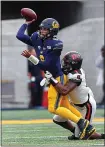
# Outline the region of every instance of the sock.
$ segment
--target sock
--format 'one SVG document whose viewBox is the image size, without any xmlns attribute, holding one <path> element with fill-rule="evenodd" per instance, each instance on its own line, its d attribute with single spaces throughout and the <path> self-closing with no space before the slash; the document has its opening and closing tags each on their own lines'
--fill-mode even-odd
<svg viewBox="0 0 105 147">
<path fill-rule="evenodd" d="M 68 130 L 72 132 L 73 134 L 75 132 L 75 128 L 70 121 L 61 122 L 55 121 L 53 118 L 53 122 Z"/>
</svg>

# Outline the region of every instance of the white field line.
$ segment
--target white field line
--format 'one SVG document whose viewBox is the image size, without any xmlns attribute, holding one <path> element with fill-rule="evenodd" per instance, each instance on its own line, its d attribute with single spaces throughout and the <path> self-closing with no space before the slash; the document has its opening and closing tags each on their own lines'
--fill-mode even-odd
<svg viewBox="0 0 105 147">
<path fill-rule="evenodd" d="M 39 132 L 44 131 L 42 129 L 34 130 L 36 129 L 30 130 L 26 130 L 28 129 L 24 130 L 2 130 L 3 133 L 13 133 L 17 132 L 15 133 L 24 132 Z M 97 128 L 97 131 L 101 130 L 101 128 Z"/>
<path fill-rule="evenodd" d="M 104 144 L 92 144 L 95 146 L 104 146 Z"/>
<path fill-rule="evenodd" d="M 39 132 L 44 130 L 36 130 L 32 129 L 34 130 L 10 130 L 12 131 L 6 130 L 2 130 L 3 133 L 8 132 L 6 133 L 12 132 L 10 133 L 14 132 L 18 133 L 19 132 L 28 132 L 26 133 L 31 132 Z"/>
<path fill-rule="evenodd" d="M 31 138 L 36 139 L 34 138 L 39 139 L 43 139 L 56 138 L 67 138 L 67 136 L 42 136 L 38 137 L 30 136 L 32 137 L 15 137 L 15 139 L 22 139 L 23 138 L 23 139 L 27 138 Z M 12 137 L 7 137 L 3 138 L 2 136 L 2 139 L 14 139 L 14 137 L 10 136 Z"/>
<path fill-rule="evenodd" d="M 67 139 L 67 136 L 44 136 L 36 137 L 33 136 L 29 137 L 15 137 L 15 139 L 31 139 L 29 138 L 34 139 L 53 139 L 57 140 L 59 138 L 63 138 Z M 2 136 L 2 140 L 10 139 L 14 139 L 14 137 L 7 137 L 3 138 Z M 105 145 L 103 144 L 93 144 L 96 145 Z"/>
<path fill-rule="evenodd" d="M 51 139 L 55 140 L 64 138 L 67 139 L 67 136 L 44 136 L 36 137 L 33 136 L 29 137 L 16 137 L 15 136 L 15 141 L 12 141 L 11 144 L 14 143 L 16 143 L 16 139 L 31 139 L 29 138 L 34 139 L 41 139 L 39 140 L 45 139 L 49 139 L 47 140 Z M 9 140 L 14 139 L 14 137 L 7 137 L 3 138 L 2 136 L 2 140 L 4 140 L 4 141 L 8 139 L 11 139 Z M 92 144 L 93 147 L 94 146 L 104 146 L 104 142 L 103 144 Z M 91 146 L 91 145 L 87 145 L 90 146 Z M 38 144 L 37 145 L 38 147 Z M 39 143 L 39 145 L 40 145 L 40 144 Z M 44 144 L 43 143 L 43 145 L 44 145 Z M 66 146 L 65 145 L 65 147 L 66 147 Z"/>
</svg>

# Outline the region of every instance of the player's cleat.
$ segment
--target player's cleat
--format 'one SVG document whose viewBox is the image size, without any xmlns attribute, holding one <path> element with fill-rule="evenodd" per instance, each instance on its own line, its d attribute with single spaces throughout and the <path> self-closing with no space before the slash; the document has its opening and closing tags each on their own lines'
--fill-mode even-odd
<svg viewBox="0 0 105 147">
<path fill-rule="evenodd" d="M 101 138 L 99 139 L 105 139 L 105 134 L 101 134 Z"/>
<path fill-rule="evenodd" d="M 73 136 L 68 136 L 68 140 L 78 140 L 80 139 L 74 136 L 76 135 L 71 135 Z"/>
<path fill-rule="evenodd" d="M 96 131 L 95 127 L 93 127 L 93 126 L 89 124 L 87 128 L 86 129 L 85 136 L 82 138 L 85 140 L 89 139 L 94 132 Z"/>
<path fill-rule="evenodd" d="M 91 135 L 89 134 L 88 138 L 89 140 L 98 139 L 105 139 L 105 134 L 101 134 L 100 138 L 95 137 L 97 138 L 91 138 L 91 137 L 93 133 Z M 68 140 L 78 140 L 80 139 L 74 136 L 76 135 L 71 135 L 73 136 L 68 136 Z M 86 133 L 86 137 L 88 132 L 88 130 L 87 132 L 88 128 L 87 126 Z M 83 139 L 83 140 L 87 140 L 85 136 Z"/>
<path fill-rule="evenodd" d="M 87 126 L 88 128 L 89 122 L 88 120 L 80 119 L 77 124 L 79 128 L 80 132 L 79 133 L 79 139 L 83 139 L 85 135 L 86 130 Z"/>
</svg>

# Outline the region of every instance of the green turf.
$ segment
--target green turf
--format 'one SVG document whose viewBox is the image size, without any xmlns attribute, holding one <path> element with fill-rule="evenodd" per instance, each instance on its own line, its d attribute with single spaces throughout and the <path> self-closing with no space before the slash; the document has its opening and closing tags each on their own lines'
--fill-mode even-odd
<svg viewBox="0 0 105 147">
<path fill-rule="evenodd" d="M 22 120 L 37 119 L 52 118 L 53 115 L 46 110 L 12 110 L 8 111 L 2 111 L 2 120 L 18 120 L 16 119 Z"/>
<path fill-rule="evenodd" d="M 39 124 L 21 125 L 2 125 L 2 145 L 4 146 L 8 145 L 9 146 L 28 146 L 28 147 L 32 145 L 32 146 L 37 147 L 61 147 L 80 146 L 88 146 L 97 145 L 99 146 L 104 144 L 104 140 L 88 140 L 82 141 L 84 140 L 76 141 L 70 141 L 66 138 L 71 134 L 68 130 L 64 129 L 57 125 L 53 123 L 48 124 L 44 123 L 45 124 Z M 17 111 L 2 111 L 2 120 L 13 120 L 17 119 L 22 120 L 28 119 L 26 120 L 33 119 L 39 119 L 44 118 L 44 119 L 48 118 L 52 118 L 53 115 L 51 114 L 46 110 L 19 110 Z M 100 123 L 99 124 L 95 124 L 95 126 L 98 132 L 103 133 L 104 131 L 104 124 Z M 96 117 L 102 117 L 105 111 L 97 109 Z"/>
<path fill-rule="evenodd" d="M 53 114 L 49 113 L 48 110 L 11 110 L 9 111 L 2 111 L 2 120 L 18 120 L 16 119 L 22 120 L 33 119 L 37 119 L 52 118 L 53 116 Z M 104 115 L 104 110 L 102 109 L 97 109 L 95 117 L 103 117 Z"/>
<path fill-rule="evenodd" d="M 43 145 L 51 147 L 50 146 L 56 147 L 61 146 L 74 146 L 72 145 L 85 146 L 83 145 L 87 146 L 99 144 L 104 144 L 104 140 L 97 140 L 89 141 L 91 140 L 83 141 L 84 140 L 76 141 L 69 141 L 67 138 L 67 136 L 71 135 L 71 133 L 69 131 L 62 128 L 52 123 L 53 124 L 42 124 L 24 125 L 3 125 L 2 130 L 2 144 L 5 145 L 21 145 L 19 146 L 28 145 L 34 145 L 35 147 Z M 98 130 L 98 132 L 103 132 L 103 125 L 95 125 Z"/>
</svg>

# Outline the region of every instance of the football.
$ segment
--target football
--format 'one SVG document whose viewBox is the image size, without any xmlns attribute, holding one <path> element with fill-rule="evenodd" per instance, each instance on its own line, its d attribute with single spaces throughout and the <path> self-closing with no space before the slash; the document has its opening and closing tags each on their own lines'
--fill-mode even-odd
<svg viewBox="0 0 105 147">
<path fill-rule="evenodd" d="M 37 18 L 37 15 L 32 9 L 28 8 L 23 8 L 22 7 L 21 12 L 22 17 L 23 17 L 28 21 L 32 21 L 34 18 L 36 22 Z"/>
</svg>

